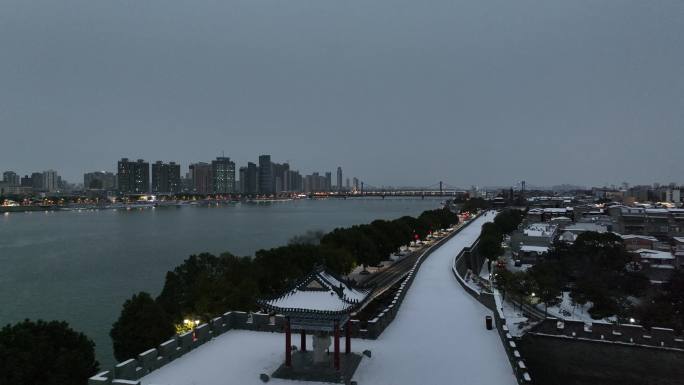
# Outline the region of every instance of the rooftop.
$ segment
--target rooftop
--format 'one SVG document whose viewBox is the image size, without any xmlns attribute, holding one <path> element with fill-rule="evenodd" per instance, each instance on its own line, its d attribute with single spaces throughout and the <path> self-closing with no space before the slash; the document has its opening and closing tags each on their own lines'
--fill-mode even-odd
<svg viewBox="0 0 684 385">
<path fill-rule="evenodd" d="M 342 313 L 349 312 L 365 300 L 369 292 L 352 287 L 341 279 L 319 267 L 294 285 L 290 290 L 277 297 L 258 301 L 260 305 L 272 310 L 279 312 L 327 312 Z"/>
<path fill-rule="evenodd" d="M 544 253 L 548 252 L 549 247 L 540 246 L 524 245 L 520 247 L 520 251 L 523 252 L 529 252 Z"/>
<path fill-rule="evenodd" d="M 670 252 L 647 249 L 639 249 L 635 251 L 635 252 L 641 255 L 641 258 L 646 259 L 672 260 L 676 258 Z"/>
<path fill-rule="evenodd" d="M 635 234 L 618 234 L 623 240 L 638 239 L 642 239 L 654 242 L 658 242 L 658 239 L 652 236 L 641 235 Z"/>
</svg>

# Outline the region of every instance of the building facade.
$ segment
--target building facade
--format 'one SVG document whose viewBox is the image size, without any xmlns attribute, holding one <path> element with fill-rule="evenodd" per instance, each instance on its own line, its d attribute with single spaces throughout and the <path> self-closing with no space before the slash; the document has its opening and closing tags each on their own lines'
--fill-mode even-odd
<svg viewBox="0 0 684 385">
<path fill-rule="evenodd" d="M 235 185 L 235 163 L 231 161 L 229 157 L 218 157 L 211 163 L 212 171 L 212 184 L 213 192 L 219 194 L 228 194 L 236 192 Z"/>
<path fill-rule="evenodd" d="M 42 191 L 49 192 L 55 192 L 59 190 L 59 178 L 57 172 L 53 170 L 47 170 L 42 173 Z"/>
<path fill-rule="evenodd" d="M 339 165 L 337 168 L 336 181 L 337 181 L 336 186 L 338 192 L 342 191 L 343 189 L 343 174 L 342 169 Z"/>
<path fill-rule="evenodd" d="M 118 162 L 117 171 L 117 187 L 119 192 L 125 194 L 143 194 L 149 192 L 150 178 L 150 171 L 149 163 L 141 159 L 134 162 L 129 160 L 128 158 L 123 158 Z"/>
<path fill-rule="evenodd" d="M 5 171 L 3 174 L 3 183 L 4 181 L 7 186 L 20 186 L 20 176 L 16 173 L 12 171 Z"/>
<path fill-rule="evenodd" d="M 192 191 L 199 194 L 207 194 L 211 193 L 213 188 L 212 177 L 212 168 L 210 164 L 203 162 L 198 162 L 200 163 L 191 164 L 189 168 L 190 170 L 190 176 L 189 176 L 192 181 Z"/>
<path fill-rule="evenodd" d="M 274 190 L 275 186 L 273 175 L 273 166 L 270 155 L 260 155 L 259 158 L 259 176 L 258 180 L 259 184 L 259 194 L 266 195 L 270 195 L 274 194 Z"/>
<path fill-rule="evenodd" d="M 165 193 L 176 194 L 181 192 L 182 187 L 180 175 L 180 165 L 174 162 L 166 163 L 157 160 L 152 166 L 152 193 Z"/>
<path fill-rule="evenodd" d="M 109 190 L 107 191 L 116 189 L 116 176 L 114 173 L 102 171 L 95 171 L 97 172 L 84 173 L 84 190 L 96 189 Z"/>
</svg>

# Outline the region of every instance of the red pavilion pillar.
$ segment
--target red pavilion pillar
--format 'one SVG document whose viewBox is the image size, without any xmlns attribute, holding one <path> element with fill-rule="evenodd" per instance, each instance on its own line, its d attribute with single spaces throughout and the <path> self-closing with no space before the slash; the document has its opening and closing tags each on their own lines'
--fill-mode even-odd
<svg viewBox="0 0 684 385">
<path fill-rule="evenodd" d="M 301 332 L 300 350 L 303 352 L 306 352 L 307 348 L 306 343 L 306 333 L 304 329 L 302 329 Z"/>
<path fill-rule="evenodd" d="M 347 354 L 347 355 L 351 353 L 351 325 L 350 321 L 347 321 L 345 325 L 345 354 Z"/>
<path fill-rule="evenodd" d="M 340 356 L 339 335 L 339 323 L 336 321 L 334 325 L 334 366 L 336 370 L 340 370 Z"/>
<path fill-rule="evenodd" d="M 292 366 L 291 357 L 291 338 L 290 321 L 288 316 L 285 321 L 286 346 L 286 353 L 285 364 L 288 368 Z"/>
</svg>

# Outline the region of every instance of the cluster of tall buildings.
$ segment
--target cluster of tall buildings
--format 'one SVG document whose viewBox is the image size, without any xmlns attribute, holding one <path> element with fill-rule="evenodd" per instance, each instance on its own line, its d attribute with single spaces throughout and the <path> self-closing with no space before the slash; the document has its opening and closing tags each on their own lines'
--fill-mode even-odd
<svg viewBox="0 0 684 385">
<path fill-rule="evenodd" d="M 180 165 L 174 162 L 166 163 L 159 161 L 153 163 L 150 171 L 150 163 L 140 159 L 134 161 L 124 157 L 118 162 L 116 175 L 104 171 L 84 174 L 84 189 L 112 189 L 124 194 L 163 193 L 175 194 L 180 192 L 206 194 L 225 194 L 268 195 L 303 192 L 308 193 L 342 191 L 350 190 L 349 179 L 346 188 L 343 184 L 342 167 L 337 167 L 337 184 L 333 185 L 332 172 L 322 174 L 315 172 L 310 175 L 301 175 L 299 171 L 291 169 L 289 163 L 277 163 L 272 161 L 270 155 L 260 155 L 257 163 L 248 162 L 247 166 L 236 169 L 236 165 L 229 157 L 221 156 L 210 162 L 199 162 L 190 164 L 186 174 L 182 177 Z M 356 186 L 359 180 L 354 178 Z"/>
<path fill-rule="evenodd" d="M 246 166 L 237 168 L 235 162 L 228 157 L 221 156 L 209 162 L 199 162 L 190 164 L 184 176 L 179 163 L 157 161 L 151 164 L 143 159 L 122 158 L 117 163 L 116 172 L 102 171 L 87 172 L 83 176 L 83 190 L 91 194 L 108 194 L 116 192 L 123 194 L 176 194 L 181 193 L 220 194 L 271 195 L 286 193 L 308 193 L 353 191 L 359 189 L 359 180 L 353 177 L 353 185 L 347 177 L 345 185 L 341 166 L 337 168 L 335 181 L 331 172 L 314 172 L 309 175 L 303 175 L 297 170 L 292 170 L 289 163 L 279 163 L 273 162 L 270 155 L 260 155 L 257 162 L 248 162 Z M 35 193 L 54 193 L 72 190 L 53 169 L 22 177 L 14 171 L 5 171 L 0 182 L 0 195 L 29 195 Z"/>
<path fill-rule="evenodd" d="M 0 183 L 0 193 L 4 195 L 25 195 L 42 192 L 51 193 L 62 191 L 66 189 L 66 184 L 54 169 L 40 172 L 35 172 L 29 175 L 28 174 L 22 177 L 17 173 L 13 171 L 4 171 Z"/>
</svg>

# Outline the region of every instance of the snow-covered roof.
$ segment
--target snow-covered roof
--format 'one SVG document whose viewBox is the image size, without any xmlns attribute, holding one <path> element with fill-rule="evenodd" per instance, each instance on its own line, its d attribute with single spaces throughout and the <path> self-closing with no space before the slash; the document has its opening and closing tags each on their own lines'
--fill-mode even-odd
<svg viewBox="0 0 684 385">
<path fill-rule="evenodd" d="M 638 239 L 642 239 L 654 242 L 658 242 L 658 239 L 652 236 L 641 235 L 633 234 L 616 234 L 619 235 L 623 240 Z"/>
<path fill-rule="evenodd" d="M 549 247 L 539 246 L 528 245 L 524 245 L 520 247 L 520 251 L 523 252 L 529 252 L 544 253 L 548 252 Z"/>
<path fill-rule="evenodd" d="M 572 225 L 565 227 L 564 231 L 575 232 L 596 232 L 603 233 L 607 231 L 606 226 L 601 225 L 593 223 L 582 222 L 576 223 Z"/>
<path fill-rule="evenodd" d="M 675 266 L 667 264 L 652 264 L 648 266 L 651 268 L 666 269 L 670 270 L 675 269 Z"/>
<path fill-rule="evenodd" d="M 524 235 L 528 236 L 541 237 L 552 237 L 555 232 L 557 228 L 557 225 L 548 223 L 532 223 L 527 226 L 523 231 Z"/>
<path fill-rule="evenodd" d="M 294 285 L 290 290 L 277 297 L 257 301 L 261 306 L 280 312 L 322 312 L 343 313 L 350 312 L 366 299 L 369 291 L 354 288 L 334 275 L 326 271 L 321 267 L 319 267 Z"/>
<path fill-rule="evenodd" d="M 684 243 L 684 237 L 673 237 L 674 240 L 679 243 Z"/>
<path fill-rule="evenodd" d="M 646 249 L 639 249 L 634 252 L 639 254 L 644 259 L 652 259 L 669 260 L 673 260 L 675 257 L 669 252 L 656 250 Z"/>
<path fill-rule="evenodd" d="M 573 243 L 575 242 L 578 237 L 578 235 L 568 231 L 566 231 L 561 234 L 559 238 L 562 241 Z"/>
</svg>

